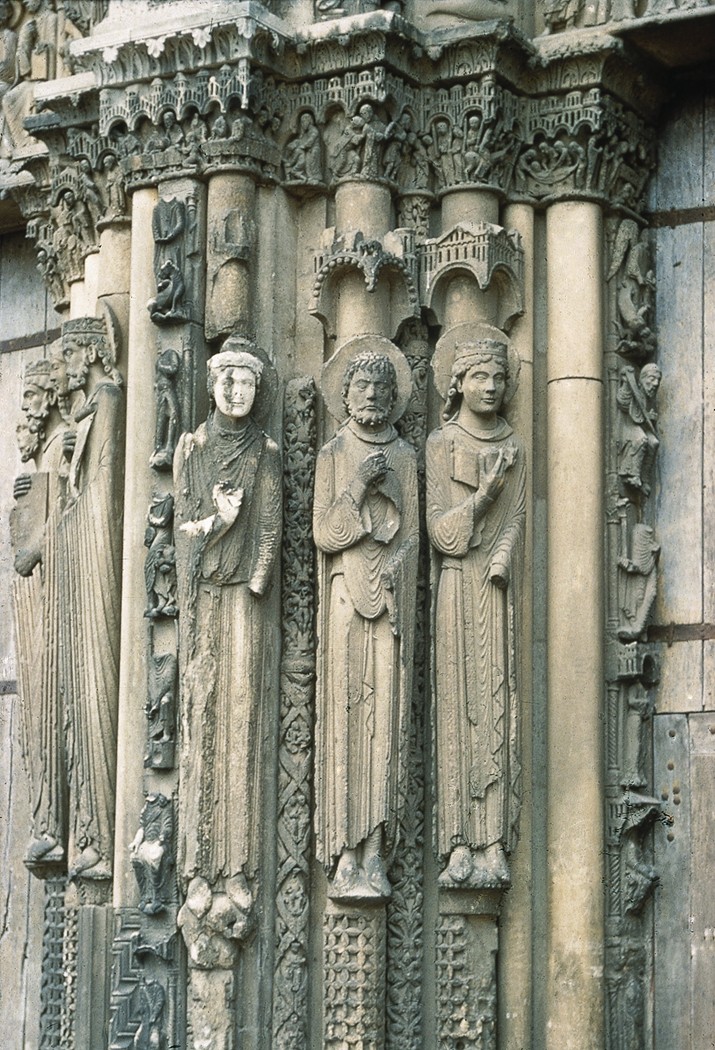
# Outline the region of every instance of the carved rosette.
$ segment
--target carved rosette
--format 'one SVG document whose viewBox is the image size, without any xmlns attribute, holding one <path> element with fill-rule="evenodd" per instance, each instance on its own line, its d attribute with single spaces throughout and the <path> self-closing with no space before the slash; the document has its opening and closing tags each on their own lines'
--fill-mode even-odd
<svg viewBox="0 0 715 1050">
<path fill-rule="evenodd" d="M 384 1045 L 385 1021 L 384 989 L 385 981 L 385 925 L 384 910 L 380 908 L 349 909 L 341 913 L 326 913 L 324 920 L 323 941 L 324 991 L 323 1046 L 332 1050 L 351 1045 L 380 1048 Z"/>
</svg>

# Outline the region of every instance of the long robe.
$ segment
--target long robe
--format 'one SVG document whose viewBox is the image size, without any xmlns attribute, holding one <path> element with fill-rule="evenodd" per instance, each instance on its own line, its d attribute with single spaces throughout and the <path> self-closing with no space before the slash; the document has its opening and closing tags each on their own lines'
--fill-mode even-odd
<svg viewBox="0 0 715 1050">
<path fill-rule="evenodd" d="M 221 875 L 230 878 L 241 872 L 251 878 L 257 871 L 264 827 L 262 818 L 265 733 L 278 645 L 267 622 L 265 593 L 273 575 L 280 548 L 281 518 L 281 473 L 279 448 L 250 419 L 240 431 L 222 431 L 211 416 L 195 433 L 181 436 L 174 458 L 175 504 L 175 538 L 180 615 L 181 723 L 181 755 L 179 801 L 181 819 L 180 870 L 187 881 L 197 874 L 212 882 Z M 217 513 L 212 494 L 215 484 L 222 482 L 244 492 L 236 521 L 213 543 L 208 535 L 190 536 L 180 525 L 210 519 Z"/>
<path fill-rule="evenodd" d="M 31 520 L 26 528 L 20 527 L 14 546 L 23 548 L 37 563 L 29 576 L 15 575 L 13 588 L 23 735 L 23 749 L 30 788 L 33 836 L 38 839 L 45 835 L 55 838 L 63 848 L 66 840 L 67 794 L 65 751 L 65 712 L 60 698 L 58 628 L 59 624 L 56 525 L 62 509 L 67 466 L 61 439 L 67 427 L 58 426 L 43 445 L 39 471 L 33 475 L 31 492 L 20 498 L 10 518 L 18 523 L 29 514 Z"/>
<path fill-rule="evenodd" d="M 317 799 L 315 820 L 319 859 L 329 868 L 345 848 L 355 848 L 382 823 L 388 853 L 394 848 L 404 787 L 412 675 L 417 568 L 419 543 L 417 478 L 415 452 L 391 427 L 380 435 L 368 435 L 349 422 L 322 448 L 317 461 L 314 508 L 314 538 L 319 551 L 319 629 L 316 738 Z M 386 478 L 359 508 L 348 489 L 362 461 L 379 447 L 385 451 L 389 468 Z M 387 590 L 382 576 L 389 567 L 394 579 L 394 589 Z"/>
<path fill-rule="evenodd" d="M 501 418 L 495 431 L 476 434 L 452 420 L 429 436 L 426 451 L 427 481 L 427 526 L 433 549 L 434 708 L 436 783 L 436 837 L 438 854 L 446 857 L 457 844 L 481 848 L 500 842 L 508 852 L 515 842 L 521 795 L 518 694 L 517 687 L 520 599 L 525 519 L 525 450 Z M 474 496 L 479 485 L 479 454 L 496 457 L 500 449 L 507 449 L 513 464 L 506 470 L 504 488 L 492 503 L 483 502 L 481 512 L 475 512 Z M 494 569 L 508 569 L 509 582 L 504 590 L 489 579 Z"/>
<path fill-rule="evenodd" d="M 101 870 L 112 871 L 114 836 L 121 601 L 121 580 L 124 479 L 124 398 L 121 389 L 110 381 L 100 381 L 77 414 L 77 438 L 68 480 L 68 501 L 57 526 L 59 638 L 61 657 L 61 689 L 68 716 L 68 760 L 70 795 L 70 823 L 75 852 L 91 846 L 99 853 Z"/>
</svg>

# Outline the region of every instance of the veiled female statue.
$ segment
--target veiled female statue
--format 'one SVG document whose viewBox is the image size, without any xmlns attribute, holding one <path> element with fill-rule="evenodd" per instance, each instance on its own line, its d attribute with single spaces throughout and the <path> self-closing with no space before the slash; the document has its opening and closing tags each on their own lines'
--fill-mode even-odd
<svg viewBox="0 0 715 1050">
<path fill-rule="evenodd" d="M 265 597 L 274 575 L 280 548 L 281 514 L 281 472 L 279 448 L 260 428 L 255 417 L 270 395 L 274 371 L 264 354 L 250 341 L 232 336 L 208 363 L 208 389 L 214 406 L 205 422 L 179 439 L 174 460 L 175 504 L 175 539 L 180 612 L 180 657 L 182 692 L 181 756 L 179 798 L 182 831 L 179 852 L 180 872 L 187 882 L 198 875 L 213 886 L 219 878 L 239 880 L 248 910 L 251 899 L 247 880 L 257 873 L 262 825 L 262 760 L 272 666 L 277 659 L 277 644 L 267 621 Z"/>
<path fill-rule="evenodd" d="M 427 526 L 433 549 L 434 607 L 433 611 L 436 761 L 436 837 L 438 854 L 448 862 L 439 880 L 442 886 L 474 888 L 509 884 L 507 856 L 515 841 L 520 801 L 519 722 L 517 690 L 520 598 L 525 518 L 525 459 L 523 447 L 499 412 L 513 385 L 504 334 L 488 327 L 474 335 L 461 326 L 456 338 L 444 338 L 434 361 L 437 384 L 446 398 L 443 426 L 430 435 L 427 445 Z"/>
</svg>

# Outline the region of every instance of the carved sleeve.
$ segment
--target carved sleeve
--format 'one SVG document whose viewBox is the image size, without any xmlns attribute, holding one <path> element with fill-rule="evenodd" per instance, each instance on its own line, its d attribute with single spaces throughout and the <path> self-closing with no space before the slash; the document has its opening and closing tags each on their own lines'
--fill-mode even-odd
<svg viewBox="0 0 715 1050">
<path fill-rule="evenodd" d="M 277 445 L 267 438 L 254 495 L 258 508 L 258 519 L 257 524 L 258 540 L 255 550 L 255 559 L 248 588 L 255 594 L 262 595 L 268 588 L 278 552 L 280 548 L 282 479 L 281 474 L 280 454 Z"/>
<path fill-rule="evenodd" d="M 317 457 L 313 525 L 315 543 L 319 549 L 326 553 L 336 553 L 354 545 L 370 532 L 369 517 L 366 510 L 361 509 L 351 493 L 348 486 L 353 479 L 336 477 L 338 467 L 331 446 L 325 446 Z M 336 493 L 344 483 L 345 488 Z"/>
<path fill-rule="evenodd" d="M 469 551 L 475 525 L 475 501 L 472 493 L 463 501 L 452 506 L 453 498 L 450 467 L 445 443 L 441 431 L 437 431 L 428 438 L 426 454 L 427 494 L 427 527 L 431 542 L 440 553 L 454 557 L 465 557 Z"/>
<path fill-rule="evenodd" d="M 511 480 L 513 487 L 503 493 L 499 498 L 508 498 L 511 503 L 504 526 L 496 543 L 490 567 L 490 575 L 496 574 L 508 577 L 511 573 L 512 562 L 515 551 L 521 551 L 523 542 L 526 518 L 526 479 L 525 456 L 523 448 L 519 445 L 517 461 L 512 468 L 514 474 Z"/>
</svg>

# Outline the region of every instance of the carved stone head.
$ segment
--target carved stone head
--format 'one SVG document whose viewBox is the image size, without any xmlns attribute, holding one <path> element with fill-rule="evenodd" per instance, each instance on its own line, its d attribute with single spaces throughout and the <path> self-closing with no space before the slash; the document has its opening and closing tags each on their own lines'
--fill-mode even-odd
<svg viewBox="0 0 715 1050">
<path fill-rule="evenodd" d="M 264 366 L 262 361 L 251 351 L 256 349 L 254 343 L 237 337 L 227 340 L 222 351 L 210 359 L 208 363 L 207 385 L 209 394 L 215 403 L 218 411 L 224 417 L 236 419 L 244 418 L 250 414 L 259 388 Z"/>
<path fill-rule="evenodd" d="M 22 409 L 28 420 L 44 421 L 47 417 L 55 397 L 55 387 L 52 379 L 50 361 L 46 359 L 40 359 L 28 365 L 24 377 L 22 397 Z"/>
<path fill-rule="evenodd" d="M 101 318 L 84 317 L 65 322 L 62 327 L 62 351 L 66 367 L 68 391 L 72 391 L 85 388 L 91 366 L 96 363 L 101 364 L 103 371 L 114 382 L 121 386 L 122 381 L 121 376 L 116 368 L 116 351 L 113 342 L 109 337 L 106 322 Z"/>
<path fill-rule="evenodd" d="M 398 395 L 397 377 L 394 365 L 387 355 L 368 350 L 358 354 L 352 360 L 345 371 L 342 394 L 344 405 L 349 416 L 361 425 L 373 426 L 385 424 L 389 418 Z"/>
<path fill-rule="evenodd" d="M 651 399 L 657 394 L 662 378 L 662 373 L 659 367 L 653 363 L 648 363 L 643 366 L 640 373 L 639 380 L 640 385 L 646 395 L 647 398 Z"/>
<path fill-rule="evenodd" d="M 496 339 L 485 338 L 457 344 L 443 417 L 449 419 L 464 399 L 469 409 L 479 414 L 496 412 L 501 408 L 510 378 L 506 344 Z"/>
<path fill-rule="evenodd" d="M 34 458 L 39 450 L 39 435 L 38 431 L 32 429 L 26 421 L 20 421 L 16 427 L 16 441 L 22 463 L 25 463 Z"/>
</svg>

